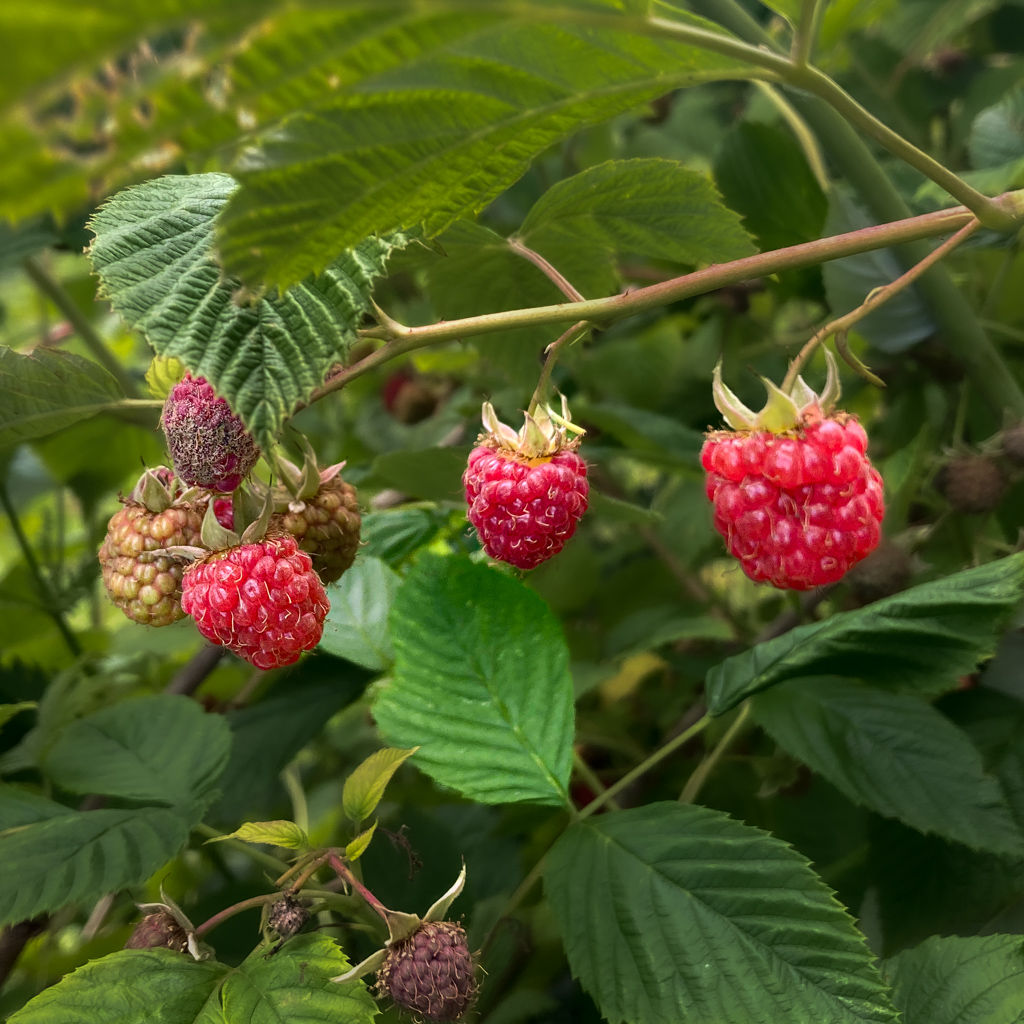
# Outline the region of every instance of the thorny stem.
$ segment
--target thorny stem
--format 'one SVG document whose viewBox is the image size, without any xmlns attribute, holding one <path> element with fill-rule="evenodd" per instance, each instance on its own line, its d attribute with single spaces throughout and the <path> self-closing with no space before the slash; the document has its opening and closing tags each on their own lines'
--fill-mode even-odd
<svg viewBox="0 0 1024 1024">
<path fill-rule="evenodd" d="M 640 289 L 600 299 L 507 311 L 410 328 L 391 320 L 360 332 L 360 337 L 384 340 L 388 343 L 355 364 L 339 371 L 314 392 L 308 402 L 315 402 L 385 362 L 420 348 L 516 328 L 583 320 L 594 322 L 613 321 L 747 280 L 910 241 L 944 235 L 957 230 L 972 219 L 972 213 L 962 206 L 865 228 L 716 265 Z"/>
<path fill-rule="evenodd" d="M 832 321 L 813 335 L 803 347 L 791 364 L 781 386 L 783 391 L 791 389 L 804 364 L 819 345 L 834 334 L 844 334 L 862 319 L 912 283 L 926 271 L 968 238 L 981 225 L 977 219 L 973 219 L 914 266 L 889 284 L 872 290 L 861 305 L 847 314 Z M 850 363 L 849 354 L 837 340 L 837 346 Z M 867 378 L 878 385 L 885 386 L 871 373 Z M 862 368 L 854 364 L 853 368 L 863 376 Z"/>
<path fill-rule="evenodd" d="M 561 350 L 585 335 L 591 326 L 587 320 L 581 320 L 568 329 L 558 338 L 548 346 L 546 358 L 536 388 L 529 405 L 529 410 L 532 415 L 545 402 L 552 372 Z"/>
<path fill-rule="evenodd" d="M 582 780 L 598 795 L 602 794 L 607 788 L 583 758 L 578 751 L 574 749 L 573 754 L 573 762 L 575 770 Z M 617 810 L 622 809 L 615 799 L 611 798 L 608 803 L 612 809 Z"/>
<path fill-rule="evenodd" d="M 585 301 L 585 297 L 551 264 L 541 255 L 528 247 L 515 237 L 510 237 L 507 242 L 511 251 L 531 262 L 549 278 L 570 301 L 575 302 Z"/>
<path fill-rule="evenodd" d="M 138 399 L 139 391 L 134 380 L 130 377 L 90 322 L 61 284 L 37 258 L 30 256 L 23 261 L 24 269 L 38 290 L 55 305 L 71 324 L 83 342 L 95 358 L 120 384 L 126 396 Z"/>
<path fill-rule="evenodd" d="M 8 518 L 23 556 L 44 604 L 45 611 L 53 620 L 72 655 L 76 658 L 82 654 L 82 648 L 77 637 L 71 629 L 59 608 L 57 597 L 49 581 L 44 575 L 5 486 L 0 483 L 0 502 Z"/>
<path fill-rule="evenodd" d="M 749 716 L 751 707 L 748 700 L 742 706 L 738 714 L 725 733 L 714 747 L 699 764 L 685 785 L 679 798 L 681 803 L 692 803 L 698 795 L 703 785 L 743 726 Z"/>
<path fill-rule="evenodd" d="M 280 893 L 275 892 L 254 897 L 237 903 L 222 910 L 195 928 L 195 935 L 197 939 L 201 939 L 220 924 L 241 912 L 263 906 L 264 904 L 275 901 L 280 897 Z"/>
<path fill-rule="evenodd" d="M 385 924 L 389 924 L 387 908 L 374 896 L 341 859 L 336 850 L 330 850 L 326 856 L 327 862 L 343 881 L 360 894 L 370 907 L 384 920 Z"/>
<path fill-rule="evenodd" d="M 707 727 L 711 720 L 710 716 L 706 714 L 693 725 L 670 740 L 648 757 L 640 764 L 624 776 L 579 812 L 579 819 L 586 818 L 598 810 L 634 781 L 674 752 Z"/>
</svg>

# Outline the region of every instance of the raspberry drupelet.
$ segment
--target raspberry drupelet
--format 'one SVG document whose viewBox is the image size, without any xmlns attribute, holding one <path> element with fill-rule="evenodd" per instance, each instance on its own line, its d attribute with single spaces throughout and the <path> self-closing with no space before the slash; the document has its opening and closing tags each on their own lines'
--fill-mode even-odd
<svg viewBox="0 0 1024 1024">
<path fill-rule="evenodd" d="M 578 522 L 588 506 L 587 464 L 575 453 L 579 437 L 567 438 L 567 432 L 583 433 L 571 424 L 564 400 L 561 417 L 544 408 L 526 415 L 526 424 L 518 434 L 499 420 L 489 402 L 483 406 L 483 422 L 487 429 L 470 455 L 463 478 L 469 517 L 488 555 L 525 571 L 536 567 L 560 551 L 575 532 Z"/>
<path fill-rule="evenodd" d="M 784 589 L 806 590 L 838 581 L 848 570 L 878 546 L 884 512 L 882 479 L 866 455 L 867 436 L 854 416 L 829 411 L 839 396 L 838 375 L 833 356 L 826 351 L 830 377 L 820 398 L 798 377 L 789 395 L 768 382 L 769 403 L 760 414 L 751 413 L 722 383 L 718 367 L 715 374 L 715 402 L 733 430 L 710 432 L 701 453 L 708 498 L 714 503 L 714 525 L 749 578 Z"/>
<path fill-rule="evenodd" d="M 299 550 L 294 538 L 288 534 L 215 552 L 186 570 L 182 582 L 182 609 L 193 617 L 201 633 L 214 643 L 225 646 L 256 667 L 266 670 L 297 662 L 302 652 L 318 645 L 330 603 L 308 554 Z"/>
</svg>

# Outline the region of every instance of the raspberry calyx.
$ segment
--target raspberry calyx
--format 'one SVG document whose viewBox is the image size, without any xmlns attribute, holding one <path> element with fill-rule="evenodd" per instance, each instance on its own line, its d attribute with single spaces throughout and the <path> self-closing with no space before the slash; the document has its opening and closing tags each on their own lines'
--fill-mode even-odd
<svg viewBox="0 0 1024 1024">
<path fill-rule="evenodd" d="M 878 546 L 884 512 L 882 479 L 866 455 L 867 436 L 854 416 L 832 410 L 839 396 L 839 379 L 834 357 L 826 350 L 828 376 L 824 391 L 817 396 L 799 376 L 788 394 L 766 380 L 770 400 L 762 412 L 754 414 L 722 383 L 719 363 L 714 376 L 714 400 L 732 430 L 710 431 L 700 455 L 707 474 L 707 495 L 714 505 L 714 525 L 749 578 L 784 589 L 805 590 L 837 581 L 853 566 Z"/>
<path fill-rule="evenodd" d="M 525 570 L 533 569 L 560 551 L 575 532 L 579 521 L 588 506 L 587 466 L 576 452 L 583 430 L 572 423 L 564 396 L 561 416 L 546 406 L 525 414 L 525 424 L 518 433 L 500 421 L 490 403 L 484 403 L 482 413 L 485 430 L 471 454 L 463 477 L 469 517 L 488 556 Z"/>
</svg>

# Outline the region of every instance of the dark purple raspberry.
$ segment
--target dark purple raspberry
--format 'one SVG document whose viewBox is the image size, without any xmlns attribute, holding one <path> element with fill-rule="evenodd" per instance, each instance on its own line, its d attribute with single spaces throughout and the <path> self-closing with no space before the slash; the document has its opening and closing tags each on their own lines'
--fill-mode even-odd
<svg viewBox="0 0 1024 1024">
<path fill-rule="evenodd" d="M 226 400 L 217 396 L 212 386 L 203 378 L 186 374 L 185 378 L 171 389 L 163 410 L 161 421 L 177 474 L 188 486 L 196 486 L 219 492 L 229 492 L 236 489 L 258 461 L 260 450 L 238 416 L 233 414 Z"/>
<path fill-rule="evenodd" d="M 310 914 L 301 901 L 291 894 L 286 894 L 271 905 L 268 913 L 267 924 L 282 939 L 288 939 L 300 932 L 309 920 Z"/>
<path fill-rule="evenodd" d="M 476 994 L 475 966 L 468 946 L 464 929 L 454 922 L 423 923 L 410 937 L 392 944 L 378 975 L 377 988 L 381 995 L 389 995 L 399 1007 L 421 1015 L 428 1020 L 440 1022 L 456 1021 L 467 1012 Z"/>
<path fill-rule="evenodd" d="M 125 945 L 124 949 L 168 948 L 177 952 L 185 951 L 188 944 L 188 937 L 185 931 L 170 913 L 159 911 L 145 916 L 135 928 Z"/>
</svg>

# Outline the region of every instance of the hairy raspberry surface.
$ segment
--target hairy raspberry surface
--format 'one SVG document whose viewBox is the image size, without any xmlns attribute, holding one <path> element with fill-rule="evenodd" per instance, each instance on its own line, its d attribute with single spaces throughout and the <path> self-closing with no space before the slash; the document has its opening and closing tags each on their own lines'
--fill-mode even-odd
<svg viewBox="0 0 1024 1024">
<path fill-rule="evenodd" d="M 312 568 L 309 555 L 299 550 L 292 536 L 282 536 L 217 552 L 188 568 L 182 582 L 182 609 L 193 617 L 201 633 L 215 644 L 224 645 L 259 669 L 273 669 L 296 662 L 303 651 L 311 649 L 318 644 L 329 605 L 322 583 Z"/>
<path fill-rule="evenodd" d="M 1008 484 L 1007 478 L 1000 467 L 993 460 L 981 455 L 968 455 L 952 459 L 942 470 L 940 477 L 940 488 L 951 505 L 958 511 L 969 514 L 985 514 L 995 509 L 1005 494 Z"/>
<path fill-rule="evenodd" d="M 295 537 L 301 550 L 310 554 L 315 569 L 325 584 L 334 582 L 352 565 L 360 544 L 361 519 L 356 490 L 338 476 L 321 485 L 315 497 L 293 503 L 286 512 L 274 519 L 275 525 Z"/>
<path fill-rule="evenodd" d="M 240 418 L 233 414 L 226 400 L 217 396 L 212 386 L 203 378 L 187 376 L 169 392 L 162 414 L 161 420 L 177 475 L 188 485 L 224 492 L 234 491 L 256 464 L 260 453 L 255 441 L 245 428 Z"/>
<path fill-rule="evenodd" d="M 201 518 L 197 511 L 185 506 L 173 506 L 161 512 L 152 512 L 140 504 L 129 503 L 110 519 L 106 536 L 99 551 L 103 582 L 113 602 L 132 620 L 145 625 L 164 626 L 184 617 L 181 605 L 181 587 L 185 560 L 159 551 L 173 545 L 196 545 L 200 543 Z"/>
<path fill-rule="evenodd" d="M 468 1010 L 476 993 L 475 970 L 464 929 L 456 923 L 446 921 L 424 924 L 409 938 L 393 944 L 378 975 L 378 992 L 390 995 L 397 1005 L 432 1021 L 448 1022 L 458 1020 Z"/>
<path fill-rule="evenodd" d="M 1018 424 L 1003 433 L 1001 441 L 1003 454 L 1015 467 L 1024 467 L 1024 424 Z"/>
<path fill-rule="evenodd" d="M 487 446 L 479 446 L 471 452 L 463 478 L 469 510 L 468 517 L 478 534 L 488 555 L 524 570 L 532 569 L 559 552 L 575 532 L 578 522 L 588 506 L 588 486 L 586 464 L 574 451 L 564 450 L 548 459 L 524 461 Z"/>
<path fill-rule="evenodd" d="M 267 924 L 282 939 L 290 938 L 302 930 L 310 919 L 309 912 L 300 900 L 291 894 L 286 894 L 271 905 L 268 913 Z"/>
<path fill-rule="evenodd" d="M 185 951 L 188 944 L 188 936 L 172 915 L 165 911 L 159 911 L 146 916 L 137 925 L 125 945 L 124 949 L 167 948 L 177 952 Z"/>
<path fill-rule="evenodd" d="M 785 589 L 806 590 L 836 581 L 878 545 L 884 509 L 882 479 L 866 457 L 867 436 L 855 419 L 842 416 L 808 424 L 794 438 L 765 431 L 739 432 L 717 431 L 708 437 L 700 456 L 707 473 L 707 495 L 714 505 L 714 524 L 749 578 Z"/>
</svg>

